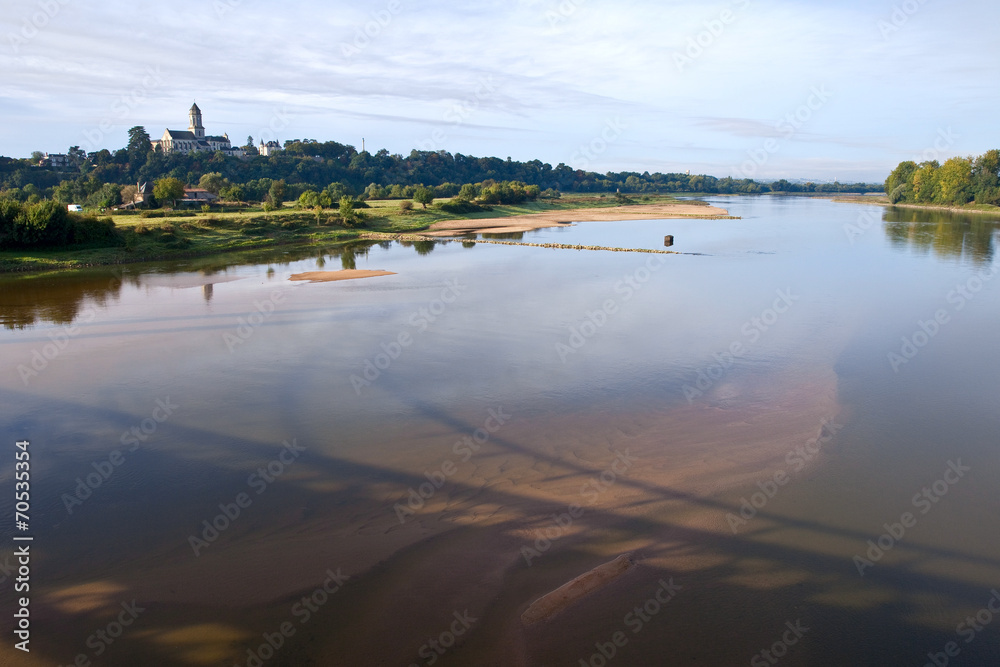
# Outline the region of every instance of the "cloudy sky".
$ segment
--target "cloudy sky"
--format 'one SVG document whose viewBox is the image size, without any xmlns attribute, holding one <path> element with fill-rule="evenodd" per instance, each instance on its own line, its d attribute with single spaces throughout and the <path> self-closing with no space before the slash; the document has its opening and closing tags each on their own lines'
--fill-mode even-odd
<svg viewBox="0 0 1000 667">
<path fill-rule="evenodd" d="M 984 0 L 735 0 L 724 2 L 617 0 L 513 0 L 458 3 L 429 0 L 266 2 L 262 0 L 101 0 L 4 0 L 0 23 L 0 106 L 0 155 L 27 157 L 32 150 L 63 152 L 73 144 L 91 150 L 123 147 L 128 127 L 142 124 L 155 139 L 167 128 L 187 129 L 187 110 L 196 99 L 210 134 L 227 133 L 237 143 L 253 138 L 331 140 L 404 154 L 415 148 L 543 161 L 594 170 L 679 171 L 738 176 L 881 181 L 901 159 L 975 154 L 1000 146 L 1000 40 L 996 39 L 1000 5 Z"/>
</svg>

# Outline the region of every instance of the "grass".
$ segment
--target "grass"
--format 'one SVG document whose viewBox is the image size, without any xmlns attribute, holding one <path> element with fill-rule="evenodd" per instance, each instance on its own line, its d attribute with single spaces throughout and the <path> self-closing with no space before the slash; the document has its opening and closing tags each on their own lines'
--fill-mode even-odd
<svg viewBox="0 0 1000 667">
<path fill-rule="evenodd" d="M 432 206 L 425 209 L 416 205 L 412 211 L 401 211 L 398 200 L 368 201 L 369 209 L 361 209 L 366 218 L 364 227 L 349 228 L 342 226 L 335 209 L 324 210 L 317 221 L 316 213 L 287 206 L 265 214 L 261 208 L 249 208 L 234 212 L 165 213 L 164 217 L 142 217 L 137 214 L 119 214 L 112 216 L 125 244 L 119 247 L 15 250 L 0 251 L 0 273 L 70 269 L 83 267 L 188 258 L 296 244 L 307 245 L 326 245 L 355 241 L 362 232 L 412 233 L 424 230 L 437 221 L 505 217 L 552 211 L 585 208 L 605 208 L 619 205 L 614 195 L 573 194 L 554 200 L 543 200 L 515 205 L 494 206 L 493 210 L 464 215 L 451 214 Z M 672 197 L 659 195 L 643 196 L 633 195 L 632 204 L 661 204 L 676 200 Z"/>
</svg>

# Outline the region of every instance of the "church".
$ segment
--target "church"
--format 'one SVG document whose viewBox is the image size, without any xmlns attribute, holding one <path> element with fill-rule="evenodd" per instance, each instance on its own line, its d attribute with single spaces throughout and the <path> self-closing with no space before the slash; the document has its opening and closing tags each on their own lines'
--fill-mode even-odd
<svg viewBox="0 0 1000 667">
<path fill-rule="evenodd" d="M 241 157 L 245 154 L 241 148 L 232 146 L 227 134 L 220 136 L 206 136 L 202 120 L 202 112 L 195 102 L 189 110 L 189 127 L 187 131 L 182 131 L 166 129 L 161 139 L 150 141 L 154 150 L 159 148 L 165 153 L 215 152 L 220 151 L 228 155 Z"/>
</svg>

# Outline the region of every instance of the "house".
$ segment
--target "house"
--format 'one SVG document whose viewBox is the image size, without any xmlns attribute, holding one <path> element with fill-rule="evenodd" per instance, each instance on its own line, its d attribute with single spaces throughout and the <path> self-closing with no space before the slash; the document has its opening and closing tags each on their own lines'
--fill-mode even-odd
<svg viewBox="0 0 1000 667">
<path fill-rule="evenodd" d="M 182 205 L 198 205 L 211 204 L 218 200 L 217 196 L 206 190 L 197 188 L 184 188 L 184 197 L 178 203 Z"/>
<path fill-rule="evenodd" d="M 131 201 L 123 201 L 121 205 L 114 208 L 122 210 L 128 210 L 137 208 L 144 204 L 148 204 L 153 201 L 153 185 L 148 182 L 141 182 L 136 184 L 137 190 Z"/>
<path fill-rule="evenodd" d="M 189 127 L 187 131 L 183 131 L 166 129 L 161 139 L 150 141 L 154 151 L 158 148 L 165 153 L 177 153 L 186 154 L 194 152 L 215 152 L 219 151 L 227 154 L 242 157 L 244 153 L 241 148 L 233 147 L 227 133 L 220 136 L 207 135 L 202 121 L 202 112 L 195 102 L 189 110 Z"/>
<path fill-rule="evenodd" d="M 259 155 L 264 156 L 269 156 L 282 150 L 281 145 L 276 141 L 269 141 L 265 144 L 262 138 L 258 150 Z"/>
<path fill-rule="evenodd" d="M 71 166 L 70 156 L 66 154 L 54 154 L 46 153 L 40 162 L 40 166 L 47 166 L 56 169 L 69 169 Z"/>
</svg>

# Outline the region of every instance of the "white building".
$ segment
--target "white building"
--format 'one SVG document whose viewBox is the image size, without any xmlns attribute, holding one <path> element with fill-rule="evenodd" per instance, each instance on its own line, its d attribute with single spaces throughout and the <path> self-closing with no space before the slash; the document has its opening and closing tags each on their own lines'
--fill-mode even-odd
<svg viewBox="0 0 1000 667">
<path fill-rule="evenodd" d="M 276 141 L 269 141 L 265 144 L 262 138 L 257 152 L 262 156 L 269 156 L 281 151 L 282 149 L 280 144 Z"/>
<path fill-rule="evenodd" d="M 166 129 L 161 139 L 150 141 L 154 150 L 158 147 L 165 153 L 215 152 L 220 151 L 227 154 L 243 157 L 243 152 L 241 148 L 233 147 L 226 133 L 221 136 L 207 136 L 202 121 L 202 113 L 197 104 L 193 104 L 189 112 L 189 127 L 187 131 L 182 131 Z"/>
</svg>

